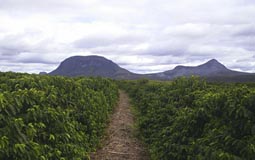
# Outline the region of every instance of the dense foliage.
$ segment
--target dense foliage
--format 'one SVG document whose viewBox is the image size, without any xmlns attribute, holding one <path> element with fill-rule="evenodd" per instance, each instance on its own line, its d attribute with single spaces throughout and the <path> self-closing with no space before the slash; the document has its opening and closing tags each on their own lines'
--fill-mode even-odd
<svg viewBox="0 0 255 160">
<path fill-rule="evenodd" d="M 170 82 L 153 82 L 145 80 L 120 82 L 120 84 L 129 94 L 133 101 L 138 113 L 138 125 L 143 139 L 148 146 L 152 159 L 170 160 L 168 159 L 179 160 L 208 159 L 253 160 L 255 156 L 255 89 L 254 84 L 218 84 L 208 83 L 196 77 L 188 78 L 180 78 Z"/>
<path fill-rule="evenodd" d="M 118 90 L 116 85 L 111 80 L 98 78 L 70 78 L 10 73 L 0 73 L 0 159 L 7 160 L 49 160 L 66 159 L 70 160 L 75 159 L 89 159 L 88 153 L 95 148 L 99 141 L 109 115 L 118 98 Z"/>
</svg>

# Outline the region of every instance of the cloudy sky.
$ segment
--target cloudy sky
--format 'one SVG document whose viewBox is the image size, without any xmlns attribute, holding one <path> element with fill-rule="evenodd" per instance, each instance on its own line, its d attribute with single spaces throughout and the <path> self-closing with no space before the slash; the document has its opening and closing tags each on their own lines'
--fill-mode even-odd
<svg viewBox="0 0 255 160">
<path fill-rule="evenodd" d="M 49 72 L 56 68 L 63 59 L 75 55 L 100 55 L 110 59 L 117 63 L 121 66 L 134 72 L 141 73 L 148 73 L 162 71 L 171 69 L 178 65 L 197 65 L 205 62 L 213 58 L 217 59 L 229 68 L 242 71 L 255 72 L 255 0 L 0 0 L 0 71 L 8 71 L 37 73 L 41 71 Z"/>
</svg>

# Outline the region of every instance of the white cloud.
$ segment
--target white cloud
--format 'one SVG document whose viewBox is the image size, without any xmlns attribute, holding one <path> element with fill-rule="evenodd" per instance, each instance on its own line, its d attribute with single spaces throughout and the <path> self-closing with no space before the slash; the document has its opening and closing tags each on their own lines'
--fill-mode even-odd
<svg viewBox="0 0 255 160">
<path fill-rule="evenodd" d="M 229 67 L 236 69 L 247 71 L 252 71 L 254 67 L 253 63 L 255 52 L 255 2 L 251 0 L 177 0 L 170 1 L 166 0 L 131 0 L 127 1 L 111 0 L 107 1 L 97 0 L 7 0 L 0 0 L 0 55 L 1 71 L 12 70 L 12 71 L 29 72 L 50 71 L 61 61 L 70 56 L 77 55 L 87 55 L 96 54 L 110 58 L 120 64 L 135 72 L 151 72 L 167 70 L 173 68 L 176 64 L 193 65 L 201 63 L 211 58 L 215 58 L 221 61 Z M 235 64 L 241 59 L 245 59 L 248 63 L 240 63 L 237 68 Z"/>
</svg>

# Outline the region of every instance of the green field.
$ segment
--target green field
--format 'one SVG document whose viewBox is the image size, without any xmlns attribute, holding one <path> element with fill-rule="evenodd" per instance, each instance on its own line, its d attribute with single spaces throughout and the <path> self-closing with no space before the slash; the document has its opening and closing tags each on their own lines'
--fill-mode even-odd
<svg viewBox="0 0 255 160">
<path fill-rule="evenodd" d="M 105 128 L 108 117 L 117 101 L 118 97 L 118 88 L 111 80 L 98 78 L 73 78 L 55 77 L 23 74 L 7 73 L 0 73 L 0 160 L 54 160 L 89 159 L 89 153 L 95 149 L 99 142 Z"/>
<path fill-rule="evenodd" d="M 152 160 L 240 160 L 253 160 L 255 156 L 255 83 L 210 83 L 197 77 L 183 78 L 163 82 L 146 80 L 120 81 L 101 78 L 86 78 L 82 77 L 72 78 L 53 76 L 34 75 L 13 73 L 0 73 L 0 160 L 77 160 L 89 159 L 90 153 L 96 150 L 104 133 L 108 120 L 118 99 L 118 89 L 124 90 L 129 94 L 137 120 L 136 121 L 140 137 L 148 149 Z"/>
<path fill-rule="evenodd" d="M 147 145 L 152 159 L 157 160 L 216 160 L 220 159 L 225 160 L 253 160 L 255 157 L 255 85 L 251 83 L 243 84 L 209 83 L 196 77 L 192 77 L 188 79 L 184 78 L 180 78 L 170 82 L 155 82 L 146 80 L 134 81 L 124 81 L 118 84 L 128 92 L 132 100 L 136 110 L 138 118 L 137 124 L 140 131 L 140 136 Z"/>
</svg>

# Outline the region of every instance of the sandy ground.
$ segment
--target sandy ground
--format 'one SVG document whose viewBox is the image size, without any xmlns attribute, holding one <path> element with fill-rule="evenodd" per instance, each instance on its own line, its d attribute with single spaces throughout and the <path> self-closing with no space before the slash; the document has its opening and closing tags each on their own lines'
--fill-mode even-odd
<svg viewBox="0 0 255 160">
<path fill-rule="evenodd" d="M 120 95 L 118 105 L 115 110 L 113 114 L 108 128 L 107 129 L 106 133 L 106 137 L 103 141 L 103 145 L 101 149 L 99 149 L 96 153 L 92 153 L 91 155 L 91 159 L 94 160 L 148 160 L 147 152 L 139 141 L 134 135 L 135 135 L 135 129 L 133 128 L 134 122 L 134 117 L 131 112 L 130 107 L 129 98 L 125 92 L 121 91 L 120 90 Z"/>
</svg>

